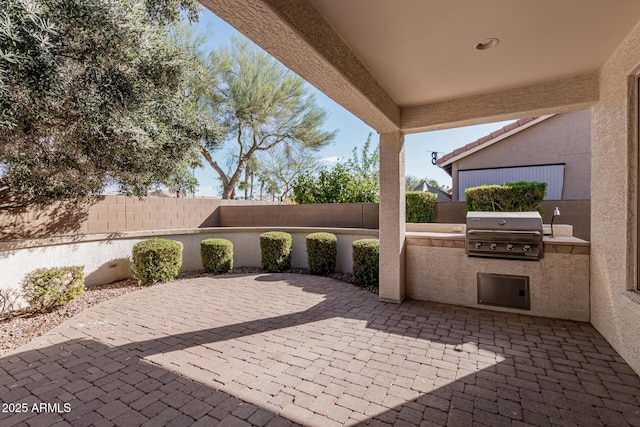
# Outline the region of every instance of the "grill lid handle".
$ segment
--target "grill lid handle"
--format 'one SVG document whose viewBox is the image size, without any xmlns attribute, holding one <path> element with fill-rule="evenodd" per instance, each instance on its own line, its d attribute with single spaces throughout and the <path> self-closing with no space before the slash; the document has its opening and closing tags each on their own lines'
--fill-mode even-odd
<svg viewBox="0 0 640 427">
<path fill-rule="evenodd" d="M 468 230 L 468 234 L 493 234 L 497 233 L 502 234 L 512 234 L 532 236 L 539 236 L 542 234 L 538 231 L 533 231 L 511 230 Z"/>
</svg>

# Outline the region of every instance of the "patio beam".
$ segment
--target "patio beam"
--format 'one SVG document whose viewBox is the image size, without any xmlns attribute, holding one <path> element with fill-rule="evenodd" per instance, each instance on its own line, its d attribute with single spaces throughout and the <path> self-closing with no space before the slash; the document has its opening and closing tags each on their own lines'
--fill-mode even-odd
<svg viewBox="0 0 640 427">
<path fill-rule="evenodd" d="M 544 82 L 515 88 L 412 107 L 401 108 L 401 128 L 404 133 L 412 133 L 457 127 L 557 113 L 561 113 L 591 108 L 599 99 L 599 72 L 593 72 L 588 74 L 557 80 Z"/>
<path fill-rule="evenodd" d="M 395 131 L 399 128 L 400 118 L 400 109 L 356 55 L 312 4 L 307 0 L 198 0 L 206 7 L 246 36 L 332 99 L 379 132 Z"/>
</svg>

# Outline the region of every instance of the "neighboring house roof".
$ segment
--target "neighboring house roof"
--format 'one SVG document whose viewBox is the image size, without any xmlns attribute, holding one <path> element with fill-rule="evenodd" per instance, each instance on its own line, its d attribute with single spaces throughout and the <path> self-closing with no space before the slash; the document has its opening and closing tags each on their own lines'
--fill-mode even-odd
<svg viewBox="0 0 640 427">
<path fill-rule="evenodd" d="M 424 191 L 437 194 L 436 202 L 444 202 L 451 201 L 452 197 L 451 195 L 445 192 L 438 188 L 432 186 L 425 181 L 415 187 L 412 191 Z"/>
<path fill-rule="evenodd" d="M 520 119 L 479 139 L 449 153 L 437 160 L 437 165 L 446 171 L 450 176 L 452 173 L 452 163 L 457 161 L 489 146 L 539 123 L 555 115 L 554 114 L 536 117 Z"/>
</svg>

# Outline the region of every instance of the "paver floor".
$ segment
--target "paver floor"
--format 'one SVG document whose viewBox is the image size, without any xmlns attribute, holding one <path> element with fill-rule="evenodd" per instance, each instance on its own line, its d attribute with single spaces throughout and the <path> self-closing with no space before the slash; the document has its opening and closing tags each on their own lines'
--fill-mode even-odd
<svg viewBox="0 0 640 427">
<path fill-rule="evenodd" d="M 0 426 L 139 426 L 232 426 L 337 425 L 562 426 L 640 425 L 640 379 L 589 324 L 410 301 L 397 305 L 379 302 L 377 296 L 357 287 L 326 278 L 286 274 L 194 278 L 150 287 L 92 307 L 30 343 L 0 358 Z"/>
</svg>

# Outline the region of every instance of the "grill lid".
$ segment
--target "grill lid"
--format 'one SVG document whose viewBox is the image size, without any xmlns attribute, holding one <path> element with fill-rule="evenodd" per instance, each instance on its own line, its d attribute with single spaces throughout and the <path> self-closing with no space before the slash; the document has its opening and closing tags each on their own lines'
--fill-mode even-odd
<svg viewBox="0 0 640 427">
<path fill-rule="evenodd" d="M 542 231 L 542 218 L 538 212 L 474 212 L 467 212 L 466 224 L 468 232 L 471 230 L 490 230 L 494 231 L 498 230 L 521 231 Z"/>
<path fill-rule="evenodd" d="M 466 252 L 470 256 L 511 259 L 538 260 L 543 257 L 543 243 L 542 218 L 538 212 L 467 212 Z"/>
</svg>

